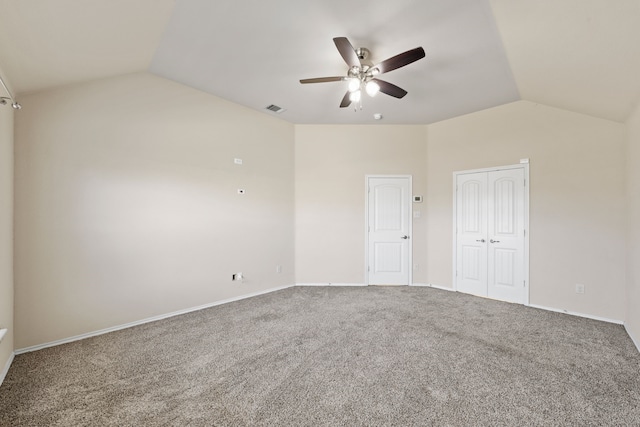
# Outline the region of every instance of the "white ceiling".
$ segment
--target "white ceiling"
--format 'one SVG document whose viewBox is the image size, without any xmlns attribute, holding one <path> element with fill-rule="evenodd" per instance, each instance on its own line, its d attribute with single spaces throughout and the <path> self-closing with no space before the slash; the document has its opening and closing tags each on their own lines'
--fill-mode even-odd
<svg viewBox="0 0 640 427">
<path fill-rule="evenodd" d="M 383 113 L 383 123 L 429 123 L 522 99 L 623 122 L 640 99 L 640 0 L 621 0 L 351 0 L 266 0 L 0 0 L 0 68 L 18 94 L 99 78 L 146 70 L 271 115 L 263 108 L 272 103 L 287 109 L 277 117 L 296 123 L 373 123 L 373 113 Z M 381 94 L 374 98 L 364 97 L 362 111 L 337 108 L 346 90 L 346 82 L 300 85 L 301 78 L 344 75 L 347 69 L 331 38 L 344 35 L 357 47 L 369 47 L 374 63 L 418 46 L 425 47 L 426 58 L 380 77 L 409 91 L 407 96 L 400 100 Z"/>
<path fill-rule="evenodd" d="M 280 116 L 295 123 L 373 123 L 373 113 L 382 113 L 388 123 L 428 123 L 517 100 L 519 96 L 487 1 L 449 0 L 416 1 L 412 0 L 376 1 L 312 0 L 294 2 L 289 0 L 249 0 L 231 3 L 225 8 L 209 0 L 193 0 L 178 3 L 151 65 L 152 72 L 256 109 L 275 104 L 286 109 Z M 302 86 L 298 79 L 316 77 L 346 75 L 348 68 L 331 40 L 338 36 L 346 36 L 355 47 L 368 47 L 374 63 L 421 45 L 426 50 L 426 58 L 380 77 L 407 90 L 409 95 L 400 100 L 381 94 L 373 98 L 364 97 L 362 111 L 338 107 L 347 89 L 346 81 Z"/>
</svg>

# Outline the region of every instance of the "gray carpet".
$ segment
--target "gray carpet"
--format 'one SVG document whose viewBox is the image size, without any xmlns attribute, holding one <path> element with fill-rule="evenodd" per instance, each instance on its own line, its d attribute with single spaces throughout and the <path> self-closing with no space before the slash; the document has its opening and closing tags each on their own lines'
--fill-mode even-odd
<svg viewBox="0 0 640 427">
<path fill-rule="evenodd" d="M 292 288 L 52 348 L 17 356 L 0 390 L 0 426 L 413 426 L 640 426 L 640 355 L 621 326 L 428 288 L 367 287 L 363 288 Z"/>
</svg>

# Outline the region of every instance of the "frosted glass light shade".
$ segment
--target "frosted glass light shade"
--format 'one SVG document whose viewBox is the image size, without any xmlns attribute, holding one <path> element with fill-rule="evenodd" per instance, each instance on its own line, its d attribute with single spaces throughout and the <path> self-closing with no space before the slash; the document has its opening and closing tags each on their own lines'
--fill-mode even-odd
<svg viewBox="0 0 640 427">
<path fill-rule="evenodd" d="M 356 78 L 353 78 L 349 80 L 348 89 L 350 92 L 354 92 L 360 89 L 360 80 Z"/>
<path fill-rule="evenodd" d="M 365 88 L 368 95 L 372 97 L 376 95 L 379 91 L 380 87 L 377 83 L 373 81 L 369 81 L 366 85 Z"/>
</svg>

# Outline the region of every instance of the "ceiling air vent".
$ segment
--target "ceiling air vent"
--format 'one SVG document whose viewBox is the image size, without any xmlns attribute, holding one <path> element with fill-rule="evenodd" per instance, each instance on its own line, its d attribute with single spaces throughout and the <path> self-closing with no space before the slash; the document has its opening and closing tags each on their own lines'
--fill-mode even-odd
<svg viewBox="0 0 640 427">
<path fill-rule="evenodd" d="M 267 105 L 266 109 L 276 113 L 281 113 L 285 111 L 285 109 L 276 105 L 272 104 L 268 106 Z"/>
</svg>

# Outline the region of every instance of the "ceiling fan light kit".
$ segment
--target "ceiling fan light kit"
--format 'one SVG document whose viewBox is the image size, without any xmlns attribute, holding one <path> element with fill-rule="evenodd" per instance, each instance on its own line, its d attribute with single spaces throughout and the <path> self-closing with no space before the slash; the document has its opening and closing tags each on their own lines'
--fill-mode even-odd
<svg viewBox="0 0 640 427">
<path fill-rule="evenodd" d="M 7 105 L 8 103 L 8 101 L 12 101 L 11 105 L 14 109 L 18 110 L 22 108 L 22 107 L 17 101 L 13 101 L 11 98 L 5 97 L 0 97 L 0 105 Z"/>
<path fill-rule="evenodd" d="M 11 101 L 11 105 L 14 109 L 19 110 L 22 108 L 21 103 L 20 105 L 11 93 L 1 77 L 0 78 L 0 83 L 6 92 L 9 96 L 10 97 L 0 97 L 0 105 L 7 105 L 8 101 Z"/>
<path fill-rule="evenodd" d="M 374 97 L 380 90 L 380 86 L 374 81 L 370 81 L 366 83 L 365 88 L 366 91 L 369 96 Z"/>
<path fill-rule="evenodd" d="M 397 98 L 401 98 L 408 94 L 405 90 L 393 84 L 377 78 L 376 76 L 402 67 L 425 57 L 425 50 L 421 47 L 407 51 L 374 65 L 363 62 L 369 57 L 370 51 L 365 48 L 354 49 L 346 37 L 337 37 L 333 40 L 341 56 L 349 67 L 346 76 L 326 77 L 306 79 L 299 80 L 301 84 L 343 81 L 348 81 L 348 89 L 340 104 L 340 108 L 348 107 L 352 103 L 356 104 L 356 112 L 359 106 L 362 110 L 362 92 L 364 91 L 373 98 L 378 92 Z"/>
</svg>

